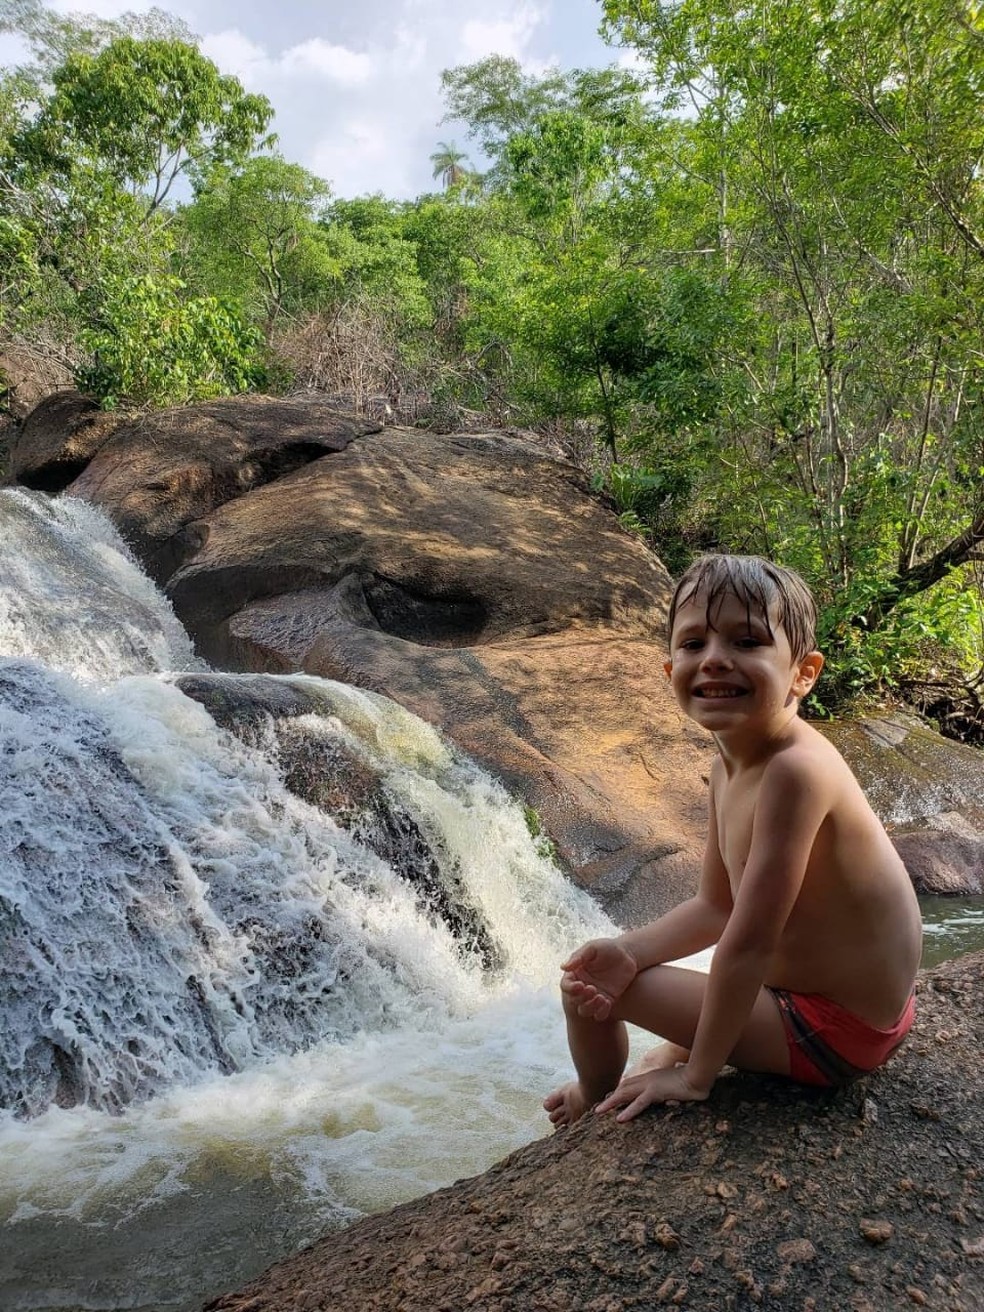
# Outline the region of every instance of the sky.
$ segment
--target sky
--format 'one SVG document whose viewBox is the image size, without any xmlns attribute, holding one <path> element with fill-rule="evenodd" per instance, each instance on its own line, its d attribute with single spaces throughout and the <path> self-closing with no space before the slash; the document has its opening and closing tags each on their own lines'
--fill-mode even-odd
<svg viewBox="0 0 984 1312">
<path fill-rule="evenodd" d="M 441 70 L 496 54 L 517 58 L 528 71 L 605 65 L 622 61 L 627 53 L 606 46 L 596 32 L 602 15 L 599 0 L 484 0 L 477 6 L 458 0 L 157 0 L 158 6 L 184 20 L 200 40 L 201 49 L 223 72 L 235 75 L 248 90 L 264 94 L 274 106 L 278 149 L 289 161 L 299 163 L 331 184 L 334 194 L 344 198 L 376 192 L 399 200 L 437 189 L 429 157 L 440 142 L 455 142 L 477 167 L 482 163 L 462 125 L 442 121 Z M 48 7 L 63 12 L 86 11 L 107 18 L 151 8 L 151 0 L 52 0 Z M 24 57 L 16 38 L 0 36 L 0 64 L 9 65 Z"/>
</svg>

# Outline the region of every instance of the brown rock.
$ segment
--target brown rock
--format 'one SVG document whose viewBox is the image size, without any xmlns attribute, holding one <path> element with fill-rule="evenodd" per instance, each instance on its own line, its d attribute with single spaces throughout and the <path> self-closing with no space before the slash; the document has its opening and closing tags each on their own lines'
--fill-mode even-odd
<svg viewBox="0 0 984 1312">
<path fill-rule="evenodd" d="M 812 1242 L 804 1237 L 783 1242 L 777 1248 L 778 1255 L 783 1262 L 809 1262 L 814 1260 L 818 1254 Z"/>
<path fill-rule="evenodd" d="M 200 405 L 163 410 L 120 424 L 68 490 L 98 505 L 108 513 L 153 577 L 161 583 L 195 550 L 207 527 L 190 528 L 221 506 L 322 457 L 344 449 L 354 438 L 379 429 L 378 423 L 338 412 L 331 406 L 315 399 L 283 400 L 253 396 L 225 398 Z M 280 530 L 284 531 L 298 508 L 292 505 Z"/>
<path fill-rule="evenodd" d="M 120 416 L 100 410 L 96 403 L 72 388 L 55 392 L 41 401 L 25 418 L 10 447 L 9 472 L 11 479 L 33 489 L 53 493 L 61 492 L 78 476 L 95 454 L 109 439 L 122 422 Z"/>
<path fill-rule="evenodd" d="M 666 1251 L 675 1251 L 680 1248 L 680 1237 L 666 1220 L 659 1222 L 655 1229 L 654 1237 L 657 1244 Z"/>
<path fill-rule="evenodd" d="M 578 470 L 518 434 L 439 435 L 395 428 L 381 432 L 322 405 L 251 398 L 168 411 L 123 426 L 69 489 L 105 508 L 155 577 L 163 582 L 204 656 L 226 668 L 280 673 L 300 669 L 384 692 L 434 724 L 506 782 L 539 816 L 562 859 L 623 924 L 638 923 L 691 893 L 699 866 L 710 743 L 679 714 L 663 675 L 662 629 L 671 583 L 663 567 L 588 491 Z"/>
<path fill-rule="evenodd" d="M 670 581 L 660 565 L 587 490 L 578 470 L 514 431 L 436 436 L 343 414 L 326 399 L 233 398 L 132 418 L 102 415 L 76 393 L 63 393 L 40 405 L 16 439 L 13 476 L 35 487 L 68 489 L 106 509 L 156 580 L 165 584 L 204 655 L 226 668 L 279 673 L 301 669 L 385 692 L 433 723 L 498 775 L 539 814 L 562 859 L 624 925 L 639 923 L 692 891 L 699 866 L 709 742 L 678 713 L 663 679 L 661 633 Z M 974 891 L 984 877 L 984 771 L 980 756 L 895 716 L 829 731 L 872 794 L 921 890 Z"/>
<path fill-rule="evenodd" d="M 841 722 L 820 726 L 845 757 L 891 835 L 918 892 L 928 894 L 975 894 L 984 892 L 984 755 L 977 749 L 942 738 L 912 716 L 899 714 L 854 722 Z"/>
<path fill-rule="evenodd" d="M 882 1220 L 862 1219 L 859 1225 L 860 1233 L 867 1242 L 874 1245 L 885 1244 L 894 1234 L 894 1227 L 890 1222 Z"/>
<path fill-rule="evenodd" d="M 700 1312 L 762 1303 L 766 1306 L 884 1312 L 908 1306 L 916 1289 L 940 1312 L 981 1312 L 977 1238 L 956 1244 L 949 1218 L 917 1214 L 865 1220 L 868 1227 L 894 1227 L 894 1242 L 867 1245 L 859 1263 L 857 1230 L 843 1224 L 844 1209 L 857 1208 L 859 1197 L 898 1197 L 898 1179 L 918 1179 L 921 1188 L 962 1197 L 971 1215 L 984 1209 L 979 1174 L 963 1162 L 984 1160 L 984 1123 L 968 1111 L 980 1105 L 984 1088 L 978 1053 L 984 1045 L 984 952 L 937 969 L 920 981 L 922 1019 L 932 1029 L 960 1031 L 950 1044 L 920 1052 L 911 1045 L 859 1086 L 819 1094 L 763 1077 L 740 1075 L 719 1079 L 708 1100 L 677 1121 L 657 1108 L 626 1126 L 595 1116 L 517 1152 L 506 1166 L 335 1233 L 277 1266 L 238 1294 L 229 1294 L 209 1306 L 229 1312 L 284 1312 L 295 1289 L 320 1291 L 325 1312 L 377 1307 L 414 1312 L 474 1306 L 518 1312 L 552 1307 L 552 1292 L 562 1285 L 571 1309 L 673 1306 L 684 1288 L 685 1306 Z M 798 1200 L 785 1193 L 783 1210 L 747 1211 L 723 1250 L 713 1237 L 720 1211 L 714 1174 L 698 1165 L 698 1148 L 720 1118 L 731 1121 L 735 1179 L 753 1181 L 761 1163 L 780 1159 L 806 1117 L 814 1122 L 817 1138 L 844 1139 L 867 1093 L 876 1097 L 882 1114 L 852 1149 L 852 1171 L 822 1152 L 810 1169 L 817 1191 Z M 670 1216 L 687 1239 L 687 1263 L 654 1244 L 638 1251 L 614 1240 L 630 1216 Z M 491 1251 L 485 1215 L 503 1215 L 496 1242 L 511 1238 L 523 1259 L 494 1273 L 502 1283 L 486 1300 L 465 1301 L 488 1277 Z M 444 1236 L 460 1232 L 468 1250 L 454 1269 L 407 1272 L 412 1252 L 439 1249 Z M 536 1227 L 519 1194 L 536 1197 L 538 1213 L 577 1221 L 558 1247 L 556 1226 Z M 940 1120 L 910 1118 L 909 1104 L 932 1095 Z M 959 1124 L 967 1160 L 939 1150 L 953 1142 Z M 599 1190 L 607 1220 L 599 1218 Z"/>
</svg>

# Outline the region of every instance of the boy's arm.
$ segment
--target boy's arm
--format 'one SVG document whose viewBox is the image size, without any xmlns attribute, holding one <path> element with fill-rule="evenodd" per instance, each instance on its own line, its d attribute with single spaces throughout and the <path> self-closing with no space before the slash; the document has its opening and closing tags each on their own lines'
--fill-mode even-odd
<svg viewBox="0 0 984 1312">
<path fill-rule="evenodd" d="M 720 854 L 714 797 L 714 773 L 713 769 L 709 805 L 708 835 L 698 892 L 654 922 L 611 939 L 592 940 L 573 953 L 563 965 L 562 990 L 580 1002 L 579 1013 L 600 1020 L 606 1019 L 612 1004 L 641 970 L 689 955 L 712 945 L 719 940 L 732 909 L 732 898 L 727 872 Z"/>
<path fill-rule="evenodd" d="M 733 1050 L 748 1019 L 801 888 L 819 829 L 830 808 L 830 787 L 818 762 L 810 752 L 787 751 L 774 758 L 765 771 L 756 807 L 750 850 L 731 916 L 719 942 L 710 971 L 704 1003 L 685 1073 L 688 1084 L 706 1094 Z"/>
<path fill-rule="evenodd" d="M 799 894 L 819 828 L 830 809 L 830 791 L 816 762 L 804 753 L 785 752 L 768 765 L 757 803 L 750 850 L 732 913 L 715 951 L 699 1021 L 687 1063 L 679 1068 L 649 1071 L 623 1079 L 617 1090 L 595 1108 L 598 1113 L 621 1107 L 616 1119 L 627 1122 L 652 1103 L 704 1099 L 736 1045 L 761 988 L 791 910 Z"/>
</svg>

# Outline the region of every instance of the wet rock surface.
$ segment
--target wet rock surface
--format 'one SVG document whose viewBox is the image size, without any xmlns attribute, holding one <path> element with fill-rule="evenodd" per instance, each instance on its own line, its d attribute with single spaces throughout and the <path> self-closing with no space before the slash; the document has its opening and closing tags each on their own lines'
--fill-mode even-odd
<svg viewBox="0 0 984 1312">
<path fill-rule="evenodd" d="M 504 956 L 445 850 L 439 853 L 413 813 L 388 791 L 382 773 L 352 741 L 330 731 L 331 701 L 324 693 L 266 676 L 185 675 L 175 681 L 182 692 L 205 707 L 216 722 L 271 760 L 289 791 L 319 809 L 389 865 L 394 872 L 412 886 L 420 909 L 445 923 L 463 952 L 477 954 L 485 970 L 501 969 Z M 305 715 L 319 717 L 317 732 L 304 722 Z"/>
<path fill-rule="evenodd" d="M 208 1312 L 528 1312 L 599 1312 L 680 1307 L 702 1312 L 763 1308 L 781 1312 L 897 1312 L 914 1305 L 949 1312 L 980 1312 L 984 1305 L 984 1084 L 979 1061 L 984 1039 L 984 953 L 941 966 L 920 979 L 917 1024 L 903 1051 L 882 1071 L 840 1091 L 809 1091 L 778 1080 L 739 1074 L 721 1078 L 706 1103 L 648 1112 L 626 1126 L 593 1116 L 521 1150 L 477 1177 L 327 1236 L 240 1290 L 209 1302 Z"/>
</svg>

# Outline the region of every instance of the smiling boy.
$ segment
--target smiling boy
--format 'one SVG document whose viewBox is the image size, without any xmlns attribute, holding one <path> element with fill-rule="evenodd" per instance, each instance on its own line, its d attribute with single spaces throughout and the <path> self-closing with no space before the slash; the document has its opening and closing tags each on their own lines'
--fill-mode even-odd
<svg viewBox="0 0 984 1312">
<path fill-rule="evenodd" d="M 913 1021 L 913 986 L 921 949 L 921 918 L 911 882 L 887 835 L 839 752 L 797 713 L 820 674 L 824 657 L 814 649 L 816 613 L 812 596 L 798 575 L 757 557 L 713 555 L 698 559 L 680 579 L 669 612 L 670 658 L 665 667 L 681 709 L 713 735 L 718 750 L 710 776 L 708 840 L 697 894 L 646 927 L 582 945 L 562 966 L 561 989 L 576 1080 L 550 1093 L 543 1103 L 554 1125 L 570 1124 L 593 1106 L 626 1122 L 652 1103 L 704 1100 L 725 1063 L 817 1085 L 839 1084 L 882 1065 L 902 1041 Z M 623 1079 L 628 1049 L 627 1020 L 668 1040 Z M 665 964 L 716 944 L 709 975 Z"/>
</svg>

